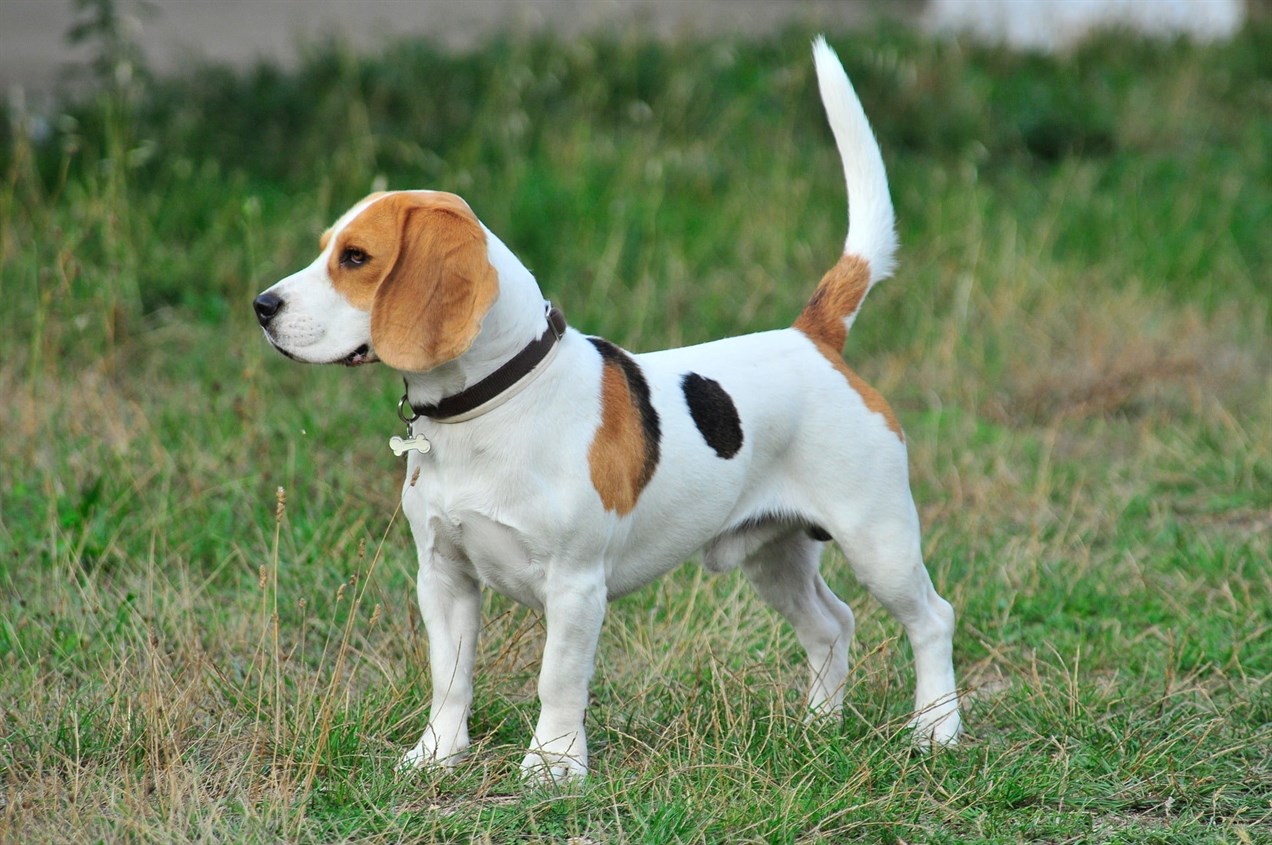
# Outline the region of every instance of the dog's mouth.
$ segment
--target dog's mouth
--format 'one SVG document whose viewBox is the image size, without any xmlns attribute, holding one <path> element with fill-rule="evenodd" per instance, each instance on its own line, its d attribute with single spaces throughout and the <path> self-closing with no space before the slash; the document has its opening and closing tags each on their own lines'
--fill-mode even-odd
<svg viewBox="0 0 1272 845">
<path fill-rule="evenodd" d="M 303 357 L 283 347 L 267 330 L 265 335 L 274 349 L 289 359 L 301 363 L 337 364 L 349 367 L 355 367 L 379 361 L 379 359 L 367 344 L 362 344 L 346 356 L 326 361 L 317 361 Z"/>
<path fill-rule="evenodd" d="M 372 352 L 367 344 L 362 344 L 350 354 L 336 363 L 340 363 L 348 367 L 354 367 L 378 361 L 378 357 Z"/>
</svg>

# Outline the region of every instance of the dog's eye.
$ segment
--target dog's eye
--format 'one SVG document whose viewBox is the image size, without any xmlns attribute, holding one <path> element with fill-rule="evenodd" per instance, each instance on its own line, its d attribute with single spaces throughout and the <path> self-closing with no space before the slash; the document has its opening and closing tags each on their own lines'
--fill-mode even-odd
<svg viewBox="0 0 1272 845">
<path fill-rule="evenodd" d="M 366 263 L 369 259 L 368 254 L 362 249 L 355 247 L 348 247 L 343 250 L 340 259 L 340 265 L 345 266 L 358 267 Z"/>
</svg>

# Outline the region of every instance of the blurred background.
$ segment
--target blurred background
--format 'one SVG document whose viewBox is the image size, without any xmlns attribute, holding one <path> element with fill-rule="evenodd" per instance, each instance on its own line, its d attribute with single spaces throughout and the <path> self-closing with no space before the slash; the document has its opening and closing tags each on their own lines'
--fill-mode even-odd
<svg viewBox="0 0 1272 845">
<path fill-rule="evenodd" d="M 1272 17 L 1267 0 L 1138 0 L 865 2 L 716 0 L 399 2 L 395 0 L 0 0 L 0 828 L 0 841 L 733 841 L 1256 842 L 1272 828 L 1272 298 Z M 589 788 L 549 800 L 523 795 L 514 773 L 532 718 L 541 626 L 533 613 L 488 595 L 473 726 L 475 760 L 450 776 L 395 777 L 392 766 L 427 718 L 427 649 L 413 600 L 414 551 L 396 512 L 401 468 L 383 444 L 398 428 L 399 378 L 385 368 L 304 368 L 271 351 L 250 309 L 257 292 L 313 260 L 321 231 L 370 190 L 426 187 L 457 191 L 533 272 L 573 325 L 639 351 L 790 325 L 841 246 L 847 220 L 840 165 L 818 98 L 808 44 L 821 31 L 838 51 L 872 121 L 888 168 L 901 241 L 897 275 L 872 293 L 850 335 L 845 359 L 890 400 L 905 429 L 932 580 L 960 612 L 955 651 L 970 733 L 958 755 L 912 756 L 904 735 L 913 681 L 907 645 L 831 549 L 822 569 L 858 615 L 856 662 L 843 721 L 808 727 L 798 718 L 805 674 L 798 642 L 735 573 L 710 579 L 692 565 L 610 608 L 587 725 L 595 753 Z"/>
<path fill-rule="evenodd" d="M 935 31 L 972 33 L 981 38 L 1043 49 L 1067 47 L 1101 27 L 1120 26 L 1157 36 L 1185 33 L 1205 40 L 1232 37 L 1247 18 L 1246 0 L 893 0 L 490 0 L 471 0 L 461 3 L 438 0 L 150 0 L 117 0 L 100 8 L 113 8 L 125 33 L 135 40 L 148 68 L 168 73 L 195 60 L 242 64 L 264 59 L 290 66 L 304 43 L 334 37 L 359 50 L 374 50 L 377 43 L 406 36 L 427 38 L 449 48 L 469 49 L 496 33 L 551 34 L 568 39 L 612 30 L 634 30 L 662 39 L 708 34 L 762 36 L 794 26 L 834 31 L 869 26 L 886 17 Z M 92 7 L 72 0 L 6 0 L 0 7 L 0 83 L 46 93 L 65 80 L 67 67 L 88 57 L 88 47 L 67 41 L 77 12 Z"/>
<path fill-rule="evenodd" d="M 493 34 L 553 34 L 567 39 L 617 29 L 638 29 L 652 37 L 668 38 L 706 33 L 764 35 L 797 22 L 833 29 L 866 22 L 883 13 L 915 18 L 922 0 L 908 0 L 895 4 L 833 0 L 517 0 L 469 0 L 460 3 L 441 0 L 214 0 L 210 2 L 155 0 L 139 3 L 117 0 L 114 6 L 136 38 L 149 67 L 165 73 L 197 59 L 242 64 L 264 59 L 293 64 L 303 43 L 334 37 L 356 49 L 375 51 L 377 43 L 406 36 L 427 38 L 452 49 L 470 49 Z M 86 49 L 67 44 L 65 36 L 76 14 L 73 0 L 8 0 L 0 6 L 0 78 L 7 86 L 15 82 L 32 89 L 47 90 L 57 82 L 67 63 L 86 57 Z"/>
</svg>

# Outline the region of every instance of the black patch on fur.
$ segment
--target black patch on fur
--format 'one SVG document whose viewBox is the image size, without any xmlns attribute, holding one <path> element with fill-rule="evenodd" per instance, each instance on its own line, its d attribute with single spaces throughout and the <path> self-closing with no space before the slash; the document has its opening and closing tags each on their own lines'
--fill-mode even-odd
<svg viewBox="0 0 1272 845">
<path fill-rule="evenodd" d="M 639 410 L 641 422 L 645 437 L 645 454 L 644 469 L 642 473 L 642 487 L 652 478 L 660 457 L 660 419 L 652 404 L 649 387 L 637 362 L 626 352 L 608 341 L 598 337 L 587 337 L 601 354 L 603 361 L 617 364 L 627 380 L 631 396 L 635 399 Z"/>
<path fill-rule="evenodd" d="M 737 454 L 743 443 L 743 433 L 736 408 L 729 394 L 715 380 L 690 372 L 682 377 L 682 388 L 692 419 L 706 442 L 720 458 L 731 459 Z"/>
<path fill-rule="evenodd" d="M 823 527 L 816 525 L 812 525 L 807 530 L 809 536 L 814 540 L 821 542 L 831 541 L 832 537 Z"/>
</svg>

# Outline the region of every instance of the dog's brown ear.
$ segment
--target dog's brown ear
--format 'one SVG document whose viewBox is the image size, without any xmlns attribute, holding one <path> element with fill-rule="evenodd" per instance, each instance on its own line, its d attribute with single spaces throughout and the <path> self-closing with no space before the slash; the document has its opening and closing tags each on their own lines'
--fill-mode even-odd
<svg viewBox="0 0 1272 845">
<path fill-rule="evenodd" d="M 483 319 L 498 295 L 498 275 L 488 260 L 485 232 L 461 200 L 438 195 L 416 198 L 403 195 L 397 217 L 400 240 L 395 262 L 377 288 L 371 310 L 371 339 L 376 354 L 382 361 L 397 370 L 422 372 L 459 357 L 470 347 L 480 330 Z"/>
</svg>

